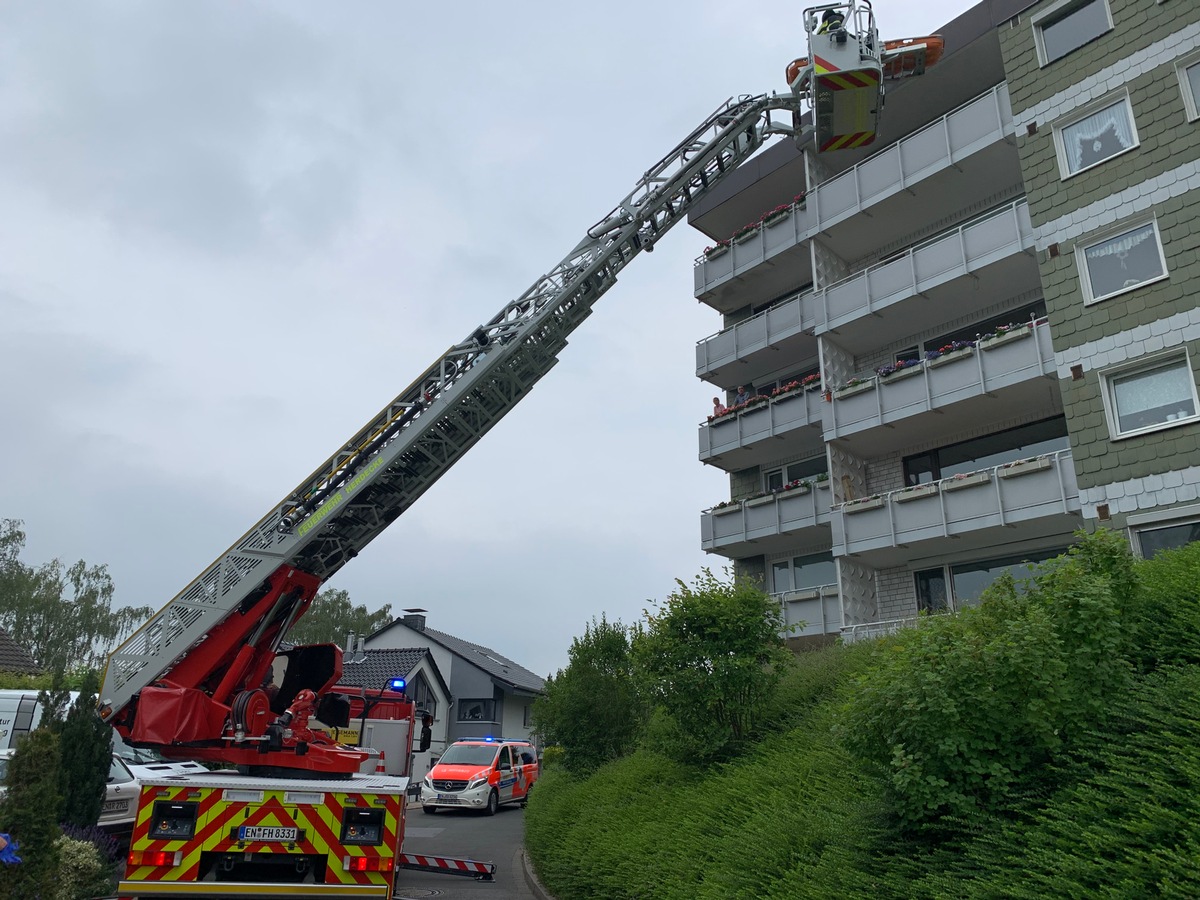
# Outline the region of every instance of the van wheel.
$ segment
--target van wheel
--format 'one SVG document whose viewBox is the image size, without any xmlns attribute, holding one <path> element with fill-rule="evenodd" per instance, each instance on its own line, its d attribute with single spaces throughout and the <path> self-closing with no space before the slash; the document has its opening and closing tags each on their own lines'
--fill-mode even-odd
<svg viewBox="0 0 1200 900">
<path fill-rule="evenodd" d="M 529 797 L 532 790 L 532 785 L 527 791 L 520 804 L 521 808 L 526 808 L 528 803 Z"/>
<path fill-rule="evenodd" d="M 423 805 L 422 809 L 425 814 L 431 815 L 436 813 L 438 809 L 436 806 L 427 805 Z"/>
<path fill-rule="evenodd" d="M 487 805 L 483 811 L 484 815 L 489 816 L 493 816 L 497 813 L 499 805 L 497 792 L 493 790 L 489 793 Z"/>
</svg>

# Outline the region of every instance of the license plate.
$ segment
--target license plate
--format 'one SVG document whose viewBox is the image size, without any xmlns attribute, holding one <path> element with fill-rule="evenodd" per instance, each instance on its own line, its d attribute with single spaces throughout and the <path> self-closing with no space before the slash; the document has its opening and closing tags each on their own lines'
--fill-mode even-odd
<svg viewBox="0 0 1200 900">
<path fill-rule="evenodd" d="M 456 795 L 438 794 L 436 799 L 440 802 L 446 802 L 455 803 L 459 802 L 459 798 Z"/>
<path fill-rule="evenodd" d="M 298 836 L 298 829 L 294 827 L 252 826 L 241 826 L 238 831 L 238 838 L 242 841 L 256 841 L 279 842 L 295 841 Z"/>
<path fill-rule="evenodd" d="M 129 804 L 129 800 L 116 800 L 112 801 L 104 801 L 102 808 L 102 812 L 106 813 L 113 812 L 123 812 L 128 810 Z"/>
</svg>

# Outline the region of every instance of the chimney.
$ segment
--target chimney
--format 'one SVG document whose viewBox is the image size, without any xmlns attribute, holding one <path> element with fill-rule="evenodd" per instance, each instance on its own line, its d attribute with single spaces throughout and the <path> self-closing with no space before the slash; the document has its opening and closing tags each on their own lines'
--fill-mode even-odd
<svg viewBox="0 0 1200 900">
<path fill-rule="evenodd" d="M 352 656 L 354 652 L 355 642 L 355 632 L 348 632 L 346 636 L 345 651 L 344 650 L 346 656 Z"/>
<path fill-rule="evenodd" d="M 401 622 L 407 626 L 422 633 L 425 629 L 426 618 L 424 614 L 427 610 L 420 608 L 407 608 L 403 611 L 408 614 L 401 618 Z"/>
</svg>

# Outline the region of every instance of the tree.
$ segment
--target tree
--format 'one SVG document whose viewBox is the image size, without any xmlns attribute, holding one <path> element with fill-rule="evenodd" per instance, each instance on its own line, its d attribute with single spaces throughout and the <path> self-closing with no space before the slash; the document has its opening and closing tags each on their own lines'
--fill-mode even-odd
<svg viewBox="0 0 1200 900">
<path fill-rule="evenodd" d="M 17 520 L 0 520 L 0 624 L 16 642 L 27 648 L 43 668 L 49 671 L 65 672 L 73 669 L 98 667 L 114 645 L 154 611 L 149 607 L 130 607 L 112 610 L 114 585 L 105 565 L 91 566 L 81 560 L 69 566 L 57 559 L 36 568 L 27 566 L 18 559 L 25 542 L 25 535 Z"/>
<path fill-rule="evenodd" d="M 61 803 L 58 778 L 60 755 L 58 738 L 47 729 L 39 727 L 19 742 L 16 751 L 10 759 L 5 781 L 6 791 L 0 806 L 0 831 L 8 833 L 19 842 L 22 864 L 0 866 L 0 896 L 31 898 L 56 896 L 55 878 L 59 862 L 57 841 L 61 833 L 55 814 Z"/>
<path fill-rule="evenodd" d="M 389 603 L 372 613 L 364 605 L 352 605 L 348 591 L 343 590 L 327 589 L 318 593 L 306 614 L 287 633 L 287 640 L 297 644 L 333 643 L 342 644 L 349 633 L 364 635 L 373 633 L 392 621 L 391 607 Z"/>
<path fill-rule="evenodd" d="M 59 822 L 84 828 L 96 825 L 106 793 L 107 779 L 112 759 L 112 728 L 95 713 L 100 679 L 94 670 L 86 674 L 76 699 L 67 712 L 66 717 L 51 727 L 59 733 L 61 754 L 60 785 L 63 801 L 59 816 Z"/>
<path fill-rule="evenodd" d="M 697 759 L 713 758 L 746 740 L 773 695 L 783 669 L 792 659 L 783 642 L 784 625 L 779 605 L 745 577 L 723 582 L 705 568 L 691 586 L 677 580 L 678 589 L 652 613 L 646 612 L 647 625 L 632 644 L 636 669 L 642 676 L 656 705 L 682 739 L 674 744 L 677 750 Z"/>
<path fill-rule="evenodd" d="M 575 772 L 586 773 L 607 762 L 630 753 L 645 720 L 644 705 L 633 677 L 631 653 L 631 629 L 601 617 L 586 626 L 584 635 L 573 640 L 567 666 L 546 681 L 545 695 L 534 702 L 532 715 L 535 729 L 545 742 L 563 747 L 563 764 Z"/>
</svg>

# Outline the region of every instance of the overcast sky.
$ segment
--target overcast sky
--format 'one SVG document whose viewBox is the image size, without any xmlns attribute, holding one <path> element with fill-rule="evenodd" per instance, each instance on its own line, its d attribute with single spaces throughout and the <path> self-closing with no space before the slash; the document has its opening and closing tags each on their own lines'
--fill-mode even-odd
<svg viewBox="0 0 1200 900">
<path fill-rule="evenodd" d="M 0 17 L 0 517 L 21 519 L 29 536 L 23 560 L 108 564 L 120 604 L 162 606 L 424 369 L 557 263 L 660 157 L 729 96 L 784 90 L 783 68 L 805 51 L 799 5 L 776 0 L 748 3 L 609 0 L 606 4 L 333 2 L 7 2 Z M 570 642 L 594 615 L 631 622 L 680 580 L 725 563 L 700 551 L 699 511 L 728 496 L 728 477 L 698 462 L 697 431 L 715 391 L 695 378 L 694 343 L 720 329 L 720 317 L 692 297 L 692 262 L 707 240 L 682 225 L 624 272 L 535 391 L 414 506 L 329 584 L 369 607 L 426 607 L 430 626 L 491 647 L 544 676 L 565 665 Z M 904 4 L 880 0 L 875 9 L 884 38 L 924 35 L 969 7 L 967 0 Z"/>
</svg>

